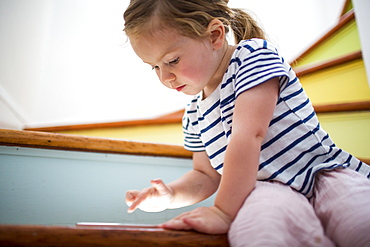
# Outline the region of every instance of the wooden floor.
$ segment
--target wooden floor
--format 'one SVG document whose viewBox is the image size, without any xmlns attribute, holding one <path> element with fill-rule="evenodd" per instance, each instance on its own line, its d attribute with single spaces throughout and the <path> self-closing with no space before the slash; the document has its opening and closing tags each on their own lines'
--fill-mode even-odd
<svg viewBox="0 0 370 247">
<path fill-rule="evenodd" d="M 141 246 L 172 246 L 229 246 L 227 239 L 227 235 L 211 235 L 203 234 L 192 231 L 172 231 L 154 227 L 144 227 L 112 226 L 76 226 L 72 227 L 58 226 L 13 225 L 0 225 L 0 246 Z"/>
</svg>

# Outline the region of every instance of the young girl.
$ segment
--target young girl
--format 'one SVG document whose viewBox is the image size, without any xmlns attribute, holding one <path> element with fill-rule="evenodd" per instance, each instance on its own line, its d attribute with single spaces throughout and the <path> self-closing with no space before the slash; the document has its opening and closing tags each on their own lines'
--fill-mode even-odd
<svg viewBox="0 0 370 247">
<path fill-rule="evenodd" d="M 191 205 L 207 198 L 219 190 L 213 206 L 198 208 L 177 217 L 159 226 L 168 229 L 186 230 L 193 229 L 200 232 L 212 234 L 227 233 L 231 246 L 365 246 L 370 244 L 370 179 L 370 167 L 336 146 L 320 126 L 311 104 L 294 72 L 279 54 L 272 44 L 265 40 L 263 32 L 252 18 L 241 10 L 227 8 L 228 0 L 132 0 L 124 15 L 126 33 L 136 54 L 156 72 L 161 82 L 167 87 L 194 96 L 187 108 L 183 120 L 185 139 L 185 148 L 193 152 L 193 169 L 175 181 L 165 185 L 160 179 L 151 181 L 152 187 L 137 191 L 128 191 L 125 197 L 131 213 L 137 208 L 151 212 Z M 234 46 L 227 43 L 226 36 L 230 26 L 238 44 Z"/>
</svg>

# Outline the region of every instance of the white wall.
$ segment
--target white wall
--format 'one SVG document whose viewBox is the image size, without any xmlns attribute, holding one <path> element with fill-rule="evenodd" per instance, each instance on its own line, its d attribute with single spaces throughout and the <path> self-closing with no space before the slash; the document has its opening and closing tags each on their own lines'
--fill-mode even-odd
<svg viewBox="0 0 370 247">
<path fill-rule="evenodd" d="M 370 14 L 369 16 L 370 10 L 370 1 L 368 0 L 353 0 L 354 7 L 356 12 L 356 19 L 359 31 L 359 34 L 362 47 L 362 52 L 363 58 L 365 65 L 369 87 L 370 87 Z"/>
<path fill-rule="evenodd" d="M 131 224 L 157 224 L 168 220 L 182 213 L 200 206 L 209 206 L 213 204 L 214 195 L 199 204 L 183 208 L 154 213 L 148 213 L 138 210 L 130 214 L 126 213 L 128 208 L 125 202 L 125 194 L 127 190 L 145 188 L 150 186 L 150 179 L 160 178 L 167 183 L 176 179 L 191 169 L 192 165 L 191 159 L 182 159 L 158 157 L 109 154 L 50 150 L 42 149 L 0 146 L 0 224 L 30 224 L 73 225 L 79 222 L 113 222 Z"/>
<path fill-rule="evenodd" d="M 165 88 L 161 85 L 148 65 L 144 65 L 134 54 L 122 33 L 123 23 L 122 15 L 129 1 L 127 0 L 0 0 L 0 88 L 8 97 L 2 99 L 0 110 L 0 128 L 8 127 L 18 129 L 22 126 L 32 127 L 87 123 L 118 121 L 153 117 L 181 109 L 188 102 L 188 97 Z M 274 0 L 244 1 L 231 0 L 229 5 L 253 10 L 259 17 L 270 37 L 281 49 L 287 60 L 291 60 L 311 44 L 331 26 L 337 21 L 344 0 L 313 0 L 307 1 L 285 0 L 278 1 Z"/>
<path fill-rule="evenodd" d="M 27 118 L 26 115 L 13 99 L 2 86 L 0 83 L 0 128 L 7 129 L 16 129 L 20 130 L 22 129 L 25 122 L 27 122 Z"/>
<path fill-rule="evenodd" d="M 288 61 L 292 61 L 323 35 L 332 27 L 337 24 L 344 5 L 345 0 L 268 0 L 250 1 L 230 0 L 230 6 L 248 9 L 256 18 L 269 36 L 268 38 L 273 41 L 280 51 Z"/>
</svg>

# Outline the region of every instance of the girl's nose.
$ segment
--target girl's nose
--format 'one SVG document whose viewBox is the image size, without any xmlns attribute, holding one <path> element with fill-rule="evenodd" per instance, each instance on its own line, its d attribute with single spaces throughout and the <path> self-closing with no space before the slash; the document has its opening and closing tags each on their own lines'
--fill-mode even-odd
<svg viewBox="0 0 370 247">
<path fill-rule="evenodd" d="M 164 85 L 170 88 L 173 88 L 173 86 L 172 82 L 176 79 L 175 75 L 171 72 L 167 70 L 163 69 L 161 69 L 160 74 L 160 79 Z"/>
</svg>

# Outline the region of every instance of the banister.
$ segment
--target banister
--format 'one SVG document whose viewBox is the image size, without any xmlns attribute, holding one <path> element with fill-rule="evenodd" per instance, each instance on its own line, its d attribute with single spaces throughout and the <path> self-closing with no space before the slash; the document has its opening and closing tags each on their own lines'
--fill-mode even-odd
<svg viewBox="0 0 370 247">
<path fill-rule="evenodd" d="M 158 118 L 149 119 L 133 120 L 122 121 L 103 123 L 81 124 L 74 125 L 58 126 L 45 127 L 31 128 L 25 128 L 24 130 L 36 131 L 53 132 L 79 130 L 97 129 L 102 128 L 115 128 L 143 126 L 157 125 L 168 124 L 172 124 L 181 123 L 184 112 L 184 109 L 178 111 L 158 117 Z"/>
<path fill-rule="evenodd" d="M 358 51 L 353 53 L 327 61 L 312 65 L 308 65 L 295 68 L 294 70 L 296 74 L 297 77 L 299 77 L 327 69 L 347 63 L 360 59 L 362 59 L 362 51 Z"/>
<path fill-rule="evenodd" d="M 31 128 L 25 129 L 26 131 L 45 132 L 53 132 L 73 130 L 84 130 L 104 128 L 119 128 L 135 126 L 143 125 L 146 126 L 156 124 L 171 124 L 169 123 L 177 124 L 181 124 L 181 120 L 182 118 L 178 116 L 168 119 L 138 120 L 132 121 L 128 121 L 105 123 L 89 124 L 75 125 L 61 126 L 49 127 Z M 354 102 L 333 104 L 319 105 L 314 105 L 315 110 L 317 113 L 342 112 L 359 111 L 370 110 L 370 101 L 365 101 L 363 102 Z"/>
<path fill-rule="evenodd" d="M 177 145 L 137 142 L 114 139 L 89 137 L 85 136 L 40 132 L 0 129 L 0 145 L 7 146 L 16 146 L 36 148 L 77 151 L 108 153 L 120 154 L 139 155 L 184 158 L 192 159 L 192 152 L 185 150 L 182 146 Z M 369 110 L 370 102 L 368 101 L 359 104 L 355 108 L 353 103 L 343 104 L 337 104 L 336 107 L 343 111 L 347 108 Z M 334 109 L 329 108 L 325 109 L 326 106 L 321 106 L 318 111 L 321 112 L 330 112 Z M 364 158 L 358 158 L 369 165 L 370 163 L 370 159 Z"/>
<path fill-rule="evenodd" d="M 351 3 L 351 0 L 346 0 L 344 4 L 343 5 L 341 13 L 341 16 L 344 16 L 348 11 L 349 7 Z"/>
<path fill-rule="evenodd" d="M 125 127 L 142 126 L 159 125 L 166 124 L 181 123 L 183 117 L 175 117 L 173 118 L 160 118 L 152 119 L 136 120 L 120 121 L 116 122 L 100 123 L 84 124 L 70 125 L 60 126 L 42 127 L 38 127 L 34 128 L 30 127 L 25 128 L 24 130 L 31 131 L 55 132 L 65 131 L 78 130 L 98 129 L 103 128 L 116 128 Z"/>
<path fill-rule="evenodd" d="M 358 102 L 341 103 L 335 104 L 315 105 L 314 106 L 316 113 L 334 113 L 345 112 L 364 111 L 370 111 L 370 101 L 360 101 Z"/>
<path fill-rule="evenodd" d="M 137 155 L 160 156 L 169 157 L 188 158 L 192 158 L 192 153 L 186 150 L 181 145 L 175 145 L 151 143 L 138 142 L 105 138 L 101 138 L 64 134 L 50 133 L 31 131 L 10 130 L 6 129 L 0 129 L 0 145 L 31 147 L 39 148 L 63 150 L 106 153 L 125 154 Z"/>
</svg>

